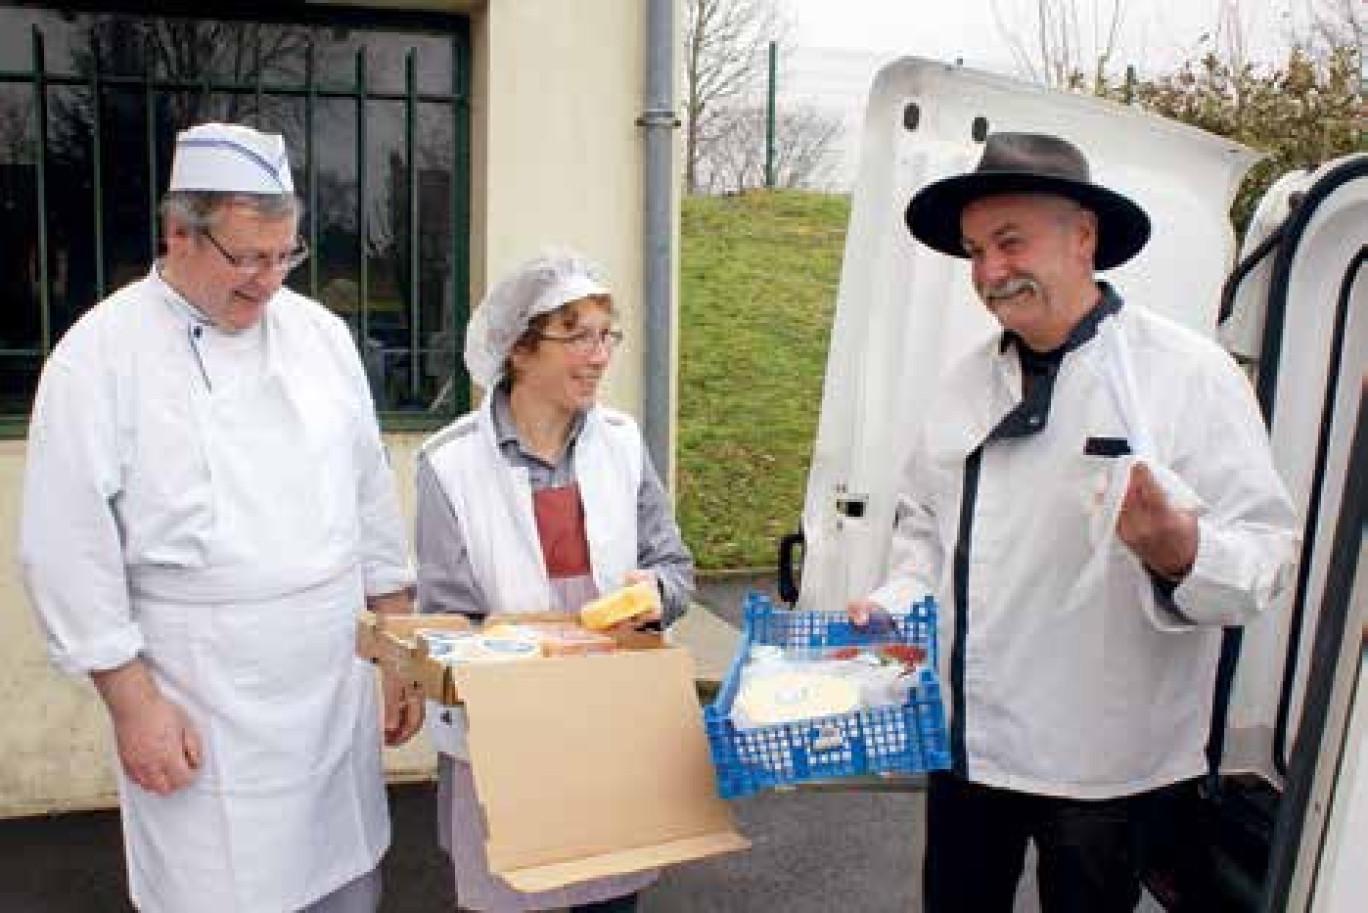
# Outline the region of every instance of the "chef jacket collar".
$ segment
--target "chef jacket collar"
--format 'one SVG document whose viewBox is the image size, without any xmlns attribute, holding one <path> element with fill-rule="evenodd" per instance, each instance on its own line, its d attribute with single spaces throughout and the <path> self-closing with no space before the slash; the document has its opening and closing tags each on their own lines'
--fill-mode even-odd
<svg viewBox="0 0 1368 913">
<path fill-rule="evenodd" d="M 155 261 L 148 277 L 161 292 L 161 297 L 171 311 L 184 321 L 192 351 L 206 386 L 212 389 L 200 354 L 198 341 L 204 330 L 217 331 L 213 323 L 206 315 L 165 280 L 161 273 L 161 261 Z M 265 356 L 265 376 L 282 376 L 286 367 L 278 356 L 269 331 L 270 309 L 262 315 L 257 330 L 261 333 Z"/>
<path fill-rule="evenodd" d="M 1107 317 L 1118 312 L 1123 305 L 1124 301 L 1108 282 L 1100 280 L 1096 283 L 1100 293 L 1099 301 L 1076 323 L 1063 343 L 1057 348 L 1046 353 L 1036 353 L 1050 358 L 1056 354 L 1061 356 L 1081 346 L 1095 336 L 1102 321 Z M 1004 352 L 1010 347 L 1014 346 L 1020 351 L 1029 350 L 1023 339 L 1013 331 L 1004 329 L 999 344 L 999 351 Z"/>
<path fill-rule="evenodd" d="M 159 260 L 153 263 L 151 274 L 153 279 L 160 286 L 164 293 L 164 299 L 182 316 L 190 321 L 192 325 L 207 326 L 212 326 L 212 322 L 208 316 L 186 298 L 164 279 L 161 271 L 163 263 Z"/>
<path fill-rule="evenodd" d="M 1036 373 L 1025 389 L 1022 401 L 1008 413 L 988 435 L 988 441 L 1025 437 L 1042 431 L 1048 424 L 1054 386 L 1060 364 L 1068 353 L 1080 347 L 1096 336 L 1102 321 L 1118 312 L 1123 305 L 1122 299 L 1108 283 L 1098 282 L 1100 298 L 1091 310 L 1075 325 L 1062 345 L 1048 353 L 1034 353 L 1028 356 L 1029 349 L 1017 334 L 1005 330 L 999 351 L 1004 352 L 1014 345 L 1022 362 L 1031 361 Z"/>
</svg>

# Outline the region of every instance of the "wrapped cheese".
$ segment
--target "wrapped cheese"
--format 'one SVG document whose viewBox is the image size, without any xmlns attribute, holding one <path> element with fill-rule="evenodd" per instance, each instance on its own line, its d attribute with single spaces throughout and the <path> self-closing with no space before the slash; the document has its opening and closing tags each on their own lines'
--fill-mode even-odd
<svg viewBox="0 0 1368 913">
<path fill-rule="evenodd" d="M 540 640 L 535 634 L 509 627 L 487 631 L 451 635 L 445 632 L 420 631 L 419 636 L 427 646 L 429 656 L 448 664 L 502 662 L 538 658 L 544 655 Z"/>
<path fill-rule="evenodd" d="M 733 706 L 733 715 L 738 726 L 744 728 L 780 724 L 847 713 L 860 707 L 860 693 L 858 687 L 850 681 L 833 675 L 807 672 L 782 672 L 752 678 L 741 687 Z"/>
<path fill-rule="evenodd" d="M 616 651 L 618 643 L 610 636 L 589 630 L 576 624 L 545 625 L 540 631 L 542 654 L 549 657 L 593 654 Z"/>
<path fill-rule="evenodd" d="M 580 611 L 581 623 L 587 628 L 597 631 L 604 630 L 644 612 L 660 607 L 660 596 L 656 583 L 651 579 L 621 589 L 585 604 Z"/>
</svg>

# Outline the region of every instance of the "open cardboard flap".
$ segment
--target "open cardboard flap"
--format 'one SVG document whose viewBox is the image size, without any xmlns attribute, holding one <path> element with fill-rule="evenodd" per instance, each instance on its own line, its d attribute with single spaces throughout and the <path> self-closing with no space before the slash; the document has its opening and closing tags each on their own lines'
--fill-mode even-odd
<svg viewBox="0 0 1368 913">
<path fill-rule="evenodd" d="M 473 625 L 462 615 L 379 615 L 363 611 L 357 621 L 357 655 L 382 666 L 434 701 L 449 705 L 458 702 L 449 668 L 438 660 L 430 658 L 425 647 L 415 642 L 415 633 L 421 629 L 470 630 Z"/>
<path fill-rule="evenodd" d="M 677 647 L 503 664 L 473 664 L 456 667 L 456 682 L 467 709 L 469 748 L 476 791 L 485 814 L 489 867 L 520 891 L 540 891 L 596 877 L 625 873 L 747 848 L 750 843 L 736 832 L 729 807 L 717 796 L 713 769 L 700 719 L 690 655 Z"/>
</svg>

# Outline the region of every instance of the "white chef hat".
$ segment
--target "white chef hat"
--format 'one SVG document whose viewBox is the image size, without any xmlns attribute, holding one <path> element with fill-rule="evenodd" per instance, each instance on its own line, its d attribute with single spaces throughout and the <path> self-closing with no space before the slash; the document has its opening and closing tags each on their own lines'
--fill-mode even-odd
<svg viewBox="0 0 1368 913">
<path fill-rule="evenodd" d="M 491 389 L 502 375 L 507 357 L 535 317 L 555 310 L 565 304 L 590 296 L 612 294 L 600 279 L 598 267 L 579 253 L 563 248 L 546 250 L 508 274 L 493 287 L 474 311 L 467 328 L 464 361 L 471 379 L 486 389 Z"/>
<path fill-rule="evenodd" d="M 282 135 L 263 133 L 249 127 L 234 124 L 208 123 L 192 127 L 178 134 L 171 172 L 169 191 L 213 191 L 270 194 L 294 193 L 287 151 Z"/>
</svg>

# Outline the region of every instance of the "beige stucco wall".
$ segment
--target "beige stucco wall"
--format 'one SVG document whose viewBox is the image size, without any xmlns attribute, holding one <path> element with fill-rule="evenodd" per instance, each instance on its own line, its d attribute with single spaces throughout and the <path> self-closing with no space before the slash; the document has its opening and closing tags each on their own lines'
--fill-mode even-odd
<svg viewBox="0 0 1368 913">
<path fill-rule="evenodd" d="M 580 249 L 602 264 L 616 293 L 628 339 L 610 375 L 604 398 L 638 415 L 641 401 L 643 165 L 641 129 L 634 124 L 643 106 L 645 4 L 639 0 L 543 0 L 491 4 L 486 18 L 477 21 L 477 78 L 488 81 L 476 95 L 475 181 L 489 195 L 482 202 L 484 224 L 475 228 L 474 258 L 482 264 L 484 276 L 493 280 L 544 243 L 564 243 Z M 508 60 L 518 61 L 510 66 L 494 65 Z"/>
<path fill-rule="evenodd" d="M 476 303 L 489 277 L 496 277 L 549 242 L 574 245 L 601 262 L 612 281 L 629 340 L 617 357 L 604 394 L 608 403 L 641 414 L 643 161 L 642 136 L 634 121 L 642 108 L 645 16 L 643 0 L 510 0 L 391 3 L 368 1 L 362 5 L 469 12 L 473 43 L 471 219 L 471 295 Z M 15 537 L 24 442 L 0 440 L 0 703 L 6 711 L 0 726 L 0 817 L 114 804 L 104 714 L 90 686 L 63 677 L 49 666 L 18 580 L 15 565 Z M 407 515 L 412 516 L 411 466 L 421 434 L 387 435 Z M 434 759 L 422 738 L 388 755 L 388 768 L 397 777 L 426 775 Z"/>
<path fill-rule="evenodd" d="M 113 789 L 106 762 L 105 721 L 92 687 L 63 676 L 48 664 L 35 620 L 27 608 L 17 577 L 15 546 L 22 466 L 23 441 L 0 441 L 0 567 L 0 705 L 6 709 L 0 721 L 0 816 L 106 805 L 114 802 Z"/>
</svg>

